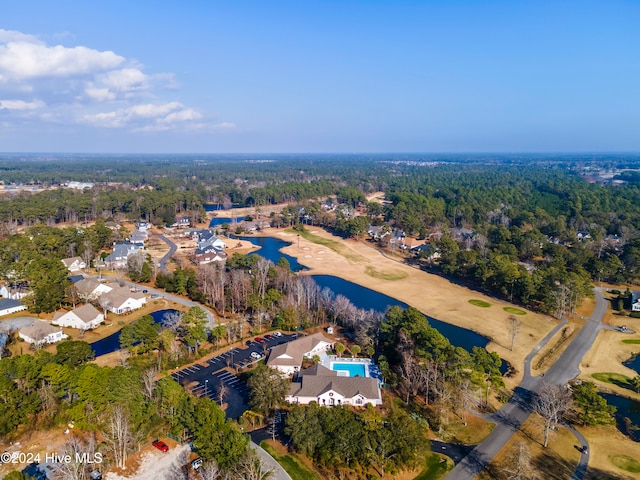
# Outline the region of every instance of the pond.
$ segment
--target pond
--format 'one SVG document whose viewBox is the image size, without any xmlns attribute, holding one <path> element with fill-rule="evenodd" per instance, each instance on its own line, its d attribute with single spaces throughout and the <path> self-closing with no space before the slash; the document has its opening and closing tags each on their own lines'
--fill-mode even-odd
<svg viewBox="0 0 640 480">
<path fill-rule="evenodd" d="M 635 355 L 628 360 L 624 362 L 623 363 L 624 366 L 633 370 L 639 374 L 640 376 L 640 355 Z"/>
<path fill-rule="evenodd" d="M 313 275 L 312 277 L 321 288 L 328 288 L 337 295 L 340 294 L 350 299 L 351 303 L 356 307 L 367 310 L 372 309 L 377 311 L 384 312 L 391 306 L 399 306 L 407 309 L 408 305 L 391 297 L 334 276 L 324 275 Z M 474 332 L 440 321 L 427 316 L 430 325 L 435 328 L 455 346 L 463 347 L 470 352 L 474 346 L 484 347 L 490 342 L 487 338 Z"/>
<path fill-rule="evenodd" d="M 321 288 L 328 288 L 336 295 L 340 294 L 348 298 L 355 307 L 367 310 L 372 309 L 377 311 L 384 312 L 391 306 L 399 306 L 406 309 L 408 305 L 391 297 L 334 276 L 326 275 L 313 275 L 312 277 Z M 470 352 L 474 346 L 484 348 L 489 343 L 489 339 L 472 331 L 443 322 L 427 316 L 431 326 L 435 328 L 455 346 L 464 348 Z M 280 249 L 291 244 L 280 239 L 271 237 L 236 236 L 231 234 L 230 238 L 240 238 L 260 247 L 259 251 L 254 252 L 275 263 L 283 256 L 289 261 L 292 271 L 299 271 L 307 269 L 293 257 L 279 252 Z M 504 375 L 509 368 L 508 362 L 502 361 L 501 371 Z"/>
<path fill-rule="evenodd" d="M 615 406 L 617 410 L 615 414 L 616 425 L 619 430 L 636 442 L 640 442 L 640 402 L 623 397 L 618 395 L 602 393 L 601 396 L 606 400 L 608 404 Z"/>
<path fill-rule="evenodd" d="M 210 228 L 218 227 L 226 223 L 232 226 L 236 223 L 243 221 L 245 219 L 245 215 L 233 218 L 227 217 L 213 217 L 210 222 L 209 227 Z M 229 231 L 233 231 L 233 227 L 232 229 Z"/>
<path fill-rule="evenodd" d="M 120 345 L 119 341 L 120 335 L 120 330 L 109 336 L 90 344 L 96 356 L 96 357 L 102 355 L 113 352 L 120 349 Z M 162 324 L 165 315 L 178 312 L 177 310 L 171 309 L 165 309 L 154 312 L 148 315 L 152 316 L 155 322 Z"/>
<path fill-rule="evenodd" d="M 218 203 L 214 204 L 204 204 L 203 206 L 206 212 L 216 211 L 221 210 L 226 210 L 225 205 Z M 238 205 L 233 205 L 229 208 L 233 209 L 236 208 L 242 208 L 242 206 Z"/>
<path fill-rule="evenodd" d="M 292 244 L 291 243 L 272 237 L 267 237 L 241 236 L 231 235 L 230 238 L 243 239 L 261 248 L 257 251 L 253 252 L 271 261 L 276 265 L 280 258 L 284 258 L 289 262 L 291 270 L 295 272 L 308 269 L 302 265 L 293 257 L 280 252 L 279 250 Z"/>
</svg>

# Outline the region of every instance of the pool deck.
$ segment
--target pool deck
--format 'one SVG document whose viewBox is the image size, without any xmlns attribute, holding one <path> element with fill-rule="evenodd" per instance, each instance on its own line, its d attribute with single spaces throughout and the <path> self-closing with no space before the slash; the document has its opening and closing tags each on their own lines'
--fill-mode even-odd
<svg viewBox="0 0 640 480">
<path fill-rule="evenodd" d="M 383 379 L 377 365 L 374 364 L 372 358 L 364 358 L 340 357 L 324 353 L 320 355 L 321 364 L 328 369 L 333 370 L 331 367 L 333 363 L 354 364 L 362 364 L 365 368 L 365 376 L 375 378 L 378 380 L 379 384 L 383 384 Z M 343 370 L 334 370 L 340 375 L 345 375 L 340 372 L 347 372 Z"/>
</svg>

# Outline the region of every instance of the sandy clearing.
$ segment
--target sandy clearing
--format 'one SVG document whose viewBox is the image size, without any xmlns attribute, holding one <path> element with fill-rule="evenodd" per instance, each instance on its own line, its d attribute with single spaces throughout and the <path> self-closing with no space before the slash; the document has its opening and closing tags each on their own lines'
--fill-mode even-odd
<svg viewBox="0 0 640 480">
<path fill-rule="evenodd" d="M 282 252 L 294 257 L 302 264 L 310 269 L 302 274 L 318 274 L 335 275 L 358 284 L 386 294 L 417 308 L 426 314 L 439 320 L 472 330 L 491 339 L 488 349 L 494 351 L 517 368 L 519 374 L 511 379 L 507 379 L 509 386 L 514 386 L 521 380 L 524 358 L 542 337 L 558 323 L 555 319 L 529 311 L 525 315 L 517 317 L 524 322 L 516 339 L 514 350 L 510 350 L 510 338 L 506 328 L 506 321 L 510 314 L 503 309 L 511 304 L 453 283 L 448 280 L 387 257 L 367 243 L 342 239 L 316 227 L 311 233 L 324 239 L 337 242 L 340 246 L 340 253 L 301 237 L 298 242 L 284 248 Z M 490 308 L 481 308 L 468 303 L 473 299 L 483 300 L 490 304 Z M 275 235 L 286 239 L 294 234 L 280 230 L 272 230 L 268 235 Z"/>
<path fill-rule="evenodd" d="M 182 467 L 188 463 L 189 459 L 190 449 L 188 445 L 178 445 L 167 452 L 162 452 L 155 450 L 148 450 L 142 453 L 139 466 L 135 474 L 126 477 L 114 472 L 108 472 L 105 477 L 105 480 L 152 480 L 176 478 L 182 478 Z"/>
</svg>

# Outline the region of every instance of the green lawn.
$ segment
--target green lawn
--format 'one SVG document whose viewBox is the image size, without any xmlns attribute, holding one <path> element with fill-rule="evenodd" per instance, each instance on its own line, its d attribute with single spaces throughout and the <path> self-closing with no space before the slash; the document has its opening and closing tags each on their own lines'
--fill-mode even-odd
<svg viewBox="0 0 640 480">
<path fill-rule="evenodd" d="M 284 469 L 287 473 L 291 476 L 292 480 L 321 480 L 321 477 L 314 471 L 308 468 L 296 454 L 279 455 L 270 445 L 265 442 L 261 442 L 260 446 L 272 456 Z"/>
<path fill-rule="evenodd" d="M 626 339 L 621 341 L 623 342 L 621 343 L 628 344 L 640 344 L 640 339 Z"/>
<path fill-rule="evenodd" d="M 620 469 L 634 473 L 640 473 L 640 461 L 626 455 L 611 455 L 609 458 L 612 463 Z"/>
<path fill-rule="evenodd" d="M 514 307 L 504 307 L 504 311 L 511 313 L 515 315 L 526 315 L 527 312 L 521 309 Z"/>
<path fill-rule="evenodd" d="M 592 374 L 592 377 L 598 380 L 616 385 L 626 389 L 633 390 L 632 379 L 625 375 L 617 373 L 607 372 L 600 373 L 596 373 Z"/>
<path fill-rule="evenodd" d="M 427 460 L 425 468 L 414 480 L 437 480 L 443 478 L 453 467 L 453 463 L 449 458 L 435 454 L 432 454 Z"/>
<path fill-rule="evenodd" d="M 480 300 L 476 299 L 472 299 L 468 301 L 470 302 L 469 303 L 475 306 L 483 308 L 487 308 L 491 306 L 491 304 L 485 301 Z"/>
<path fill-rule="evenodd" d="M 378 270 L 371 266 L 367 266 L 365 270 L 366 274 L 374 278 L 384 279 L 385 280 L 394 281 L 403 279 L 407 277 L 407 273 L 403 272 L 394 273 L 377 271 Z"/>
</svg>

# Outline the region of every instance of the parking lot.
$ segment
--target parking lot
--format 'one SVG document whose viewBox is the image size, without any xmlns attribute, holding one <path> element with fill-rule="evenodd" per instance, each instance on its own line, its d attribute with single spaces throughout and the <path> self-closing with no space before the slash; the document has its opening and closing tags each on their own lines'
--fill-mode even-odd
<svg viewBox="0 0 640 480">
<path fill-rule="evenodd" d="M 248 398 L 249 388 L 232 372 L 265 358 L 271 348 L 297 338 L 297 334 L 282 334 L 278 336 L 274 334 L 269 334 L 257 338 L 263 341 L 252 339 L 245 342 L 246 348 L 235 348 L 208 359 L 202 364 L 196 364 L 185 367 L 171 374 L 173 378 L 195 396 L 209 398 L 219 404 L 227 403 L 226 416 L 232 418 L 238 418 L 248 407 Z"/>
</svg>

